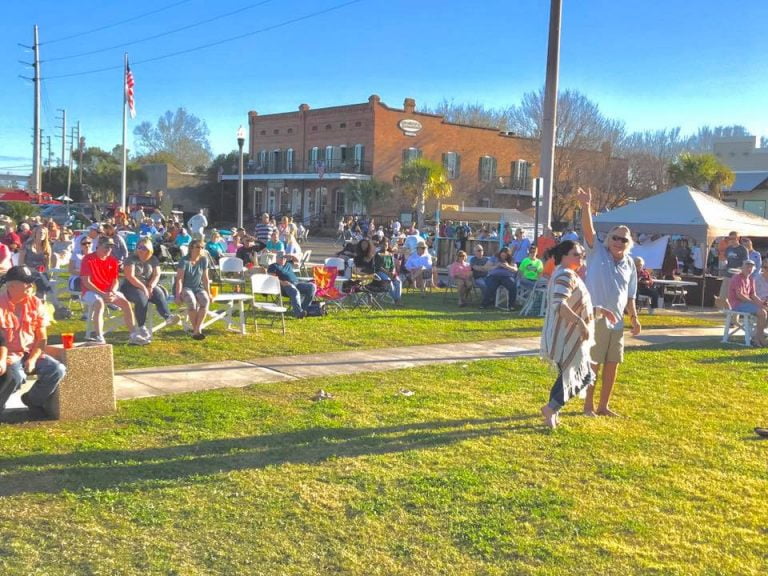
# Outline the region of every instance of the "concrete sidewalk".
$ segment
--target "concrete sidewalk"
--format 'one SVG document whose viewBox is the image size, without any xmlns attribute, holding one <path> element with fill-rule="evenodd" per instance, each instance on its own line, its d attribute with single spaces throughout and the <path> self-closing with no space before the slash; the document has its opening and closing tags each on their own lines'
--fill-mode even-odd
<svg viewBox="0 0 768 576">
<path fill-rule="evenodd" d="M 538 353 L 539 341 L 537 337 L 522 339 L 513 338 L 460 344 L 455 343 L 434 345 L 352 351 L 296 356 L 260 358 L 249 361 L 231 361 L 216 363 L 148 368 L 122 371 L 115 374 L 115 391 L 117 399 L 121 400 L 231 387 L 243 387 L 254 384 L 407 368 L 435 364 L 507 358 Z M 669 330 L 648 330 L 636 338 L 627 335 L 626 347 L 679 343 L 702 339 L 716 342 L 722 334 L 722 328 L 677 328 Z"/>
</svg>

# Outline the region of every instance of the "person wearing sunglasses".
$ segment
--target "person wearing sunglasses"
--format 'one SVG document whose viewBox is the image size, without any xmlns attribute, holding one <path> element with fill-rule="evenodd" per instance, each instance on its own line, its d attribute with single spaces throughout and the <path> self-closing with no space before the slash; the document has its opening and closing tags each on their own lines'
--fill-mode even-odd
<svg viewBox="0 0 768 576">
<path fill-rule="evenodd" d="M 558 424 L 558 413 L 568 400 L 593 386 L 595 376 L 591 361 L 590 351 L 594 341 L 594 315 L 590 295 L 578 272 L 582 265 L 585 253 L 583 247 L 575 242 L 567 240 L 560 243 L 549 251 L 557 266 L 548 285 L 548 299 L 549 305 L 541 338 L 541 356 L 557 368 L 558 376 L 551 390 L 548 403 L 541 407 L 545 425 L 554 429 Z"/>
<path fill-rule="evenodd" d="M 601 389 L 597 410 L 594 406 L 595 385 L 588 387 L 583 412 L 589 416 L 617 416 L 609 404 L 617 376 L 619 364 L 623 361 L 624 341 L 624 324 L 623 317 L 625 309 L 629 312 L 631 324 L 631 334 L 637 336 L 641 330 L 635 302 L 637 291 L 637 271 L 633 260 L 629 255 L 632 244 L 631 232 L 627 226 L 617 226 L 609 231 L 603 243 L 597 241 L 591 210 L 592 190 L 579 187 L 577 191 L 577 199 L 581 207 L 582 231 L 587 248 L 586 275 L 585 283 L 596 311 L 595 334 L 595 344 L 590 351 L 595 373 L 602 364 Z"/>
<path fill-rule="evenodd" d="M 161 266 L 159 260 L 154 255 L 154 248 L 150 237 L 141 237 L 138 242 L 135 252 L 127 257 L 124 264 L 124 279 L 121 285 L 121 291 L 133 305 L 138 332 L 146 341 L 151 341 L 152 335 L 152 326 L 147 327 L 146 322 L 149 303 L 154 304 L 158 313 L 164 320 L 168 326 L 178 323 L 181 319 L 179 315 L 170 313 L 166 292 L 159 284 L 161 273 Z"/>
</svg>

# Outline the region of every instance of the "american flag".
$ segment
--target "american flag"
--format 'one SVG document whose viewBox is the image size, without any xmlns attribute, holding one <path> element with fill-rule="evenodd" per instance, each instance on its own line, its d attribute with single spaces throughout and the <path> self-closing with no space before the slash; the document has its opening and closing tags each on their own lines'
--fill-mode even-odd
<svg viewBox="0 0 768 576">
<path fill-rule="evenodd" d="M 126 100 L 128 105 L 131 118 L 135 118 L 136 114 L 135 110 L 134 97 L 134 78 L 129 65 L 126 61 L 125 82 L 125 94 Z"/>
</svg>

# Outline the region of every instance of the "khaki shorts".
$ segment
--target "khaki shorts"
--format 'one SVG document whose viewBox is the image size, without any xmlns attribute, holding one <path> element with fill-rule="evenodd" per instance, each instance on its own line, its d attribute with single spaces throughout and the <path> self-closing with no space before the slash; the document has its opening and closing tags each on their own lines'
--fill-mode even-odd
<svg viewBox="0 0 768 576">
<path fill-rule="evenodd" d="M 607 362 L 620 363 L 623 361 L 624 342 L 623 335 L 623 329 L 609 329 L 605 318 L 601 318 L 595 321 L 595 344 L 591 350 L 592 362 L 599 364 L 603 364 Z"/>
</svg>

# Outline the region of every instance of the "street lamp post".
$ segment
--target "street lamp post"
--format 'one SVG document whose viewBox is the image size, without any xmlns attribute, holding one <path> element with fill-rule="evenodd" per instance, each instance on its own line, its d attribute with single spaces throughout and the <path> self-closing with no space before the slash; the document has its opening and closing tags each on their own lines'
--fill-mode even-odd
<svg viewBox="0 0 768 576">
<path fill-rule="evenodd" d="M 237 138 L 239 153 L 239 174 L 238 185 L 237 208 L 237 224 L 238 228 L 243 228 L 244 196 L 244 181 L 243 150 L 245 136 L 245 132 L 241 124 L 237 132 Z"/>
</svg>

